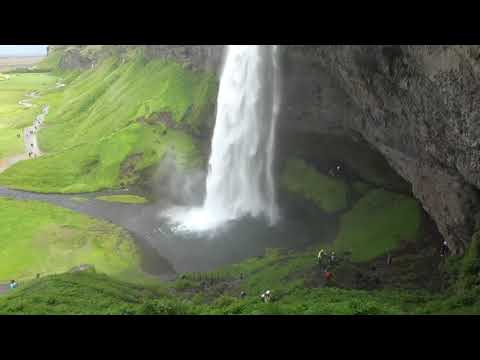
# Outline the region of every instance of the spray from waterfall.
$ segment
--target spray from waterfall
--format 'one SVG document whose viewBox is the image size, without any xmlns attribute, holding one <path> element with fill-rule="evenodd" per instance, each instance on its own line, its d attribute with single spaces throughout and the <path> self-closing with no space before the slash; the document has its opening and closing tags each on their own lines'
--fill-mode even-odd
<svg viewBox="0 0 480 360">
<path fill-rule="evenodd" d="M 216 122 L 213 137 L 206 188 L 206 196 L 202 207 L 189 209 L 181 208 L 170 209 L 167 214 L 182 230 L 193 231 L 201 231 L 215 228 L 225 223 L 245 216 L 264 217 L 270 224 L 274 224 L 278 218 L 273 172 L 273 165 L 275 145 L 275 130 L 280 105 L 279 82 L 279 72 L 277 58 L 278 47 L 274 45 L 230 45 L 227 50 L 227 54 L 220 82 L 218 98 Z"/>
</svg>

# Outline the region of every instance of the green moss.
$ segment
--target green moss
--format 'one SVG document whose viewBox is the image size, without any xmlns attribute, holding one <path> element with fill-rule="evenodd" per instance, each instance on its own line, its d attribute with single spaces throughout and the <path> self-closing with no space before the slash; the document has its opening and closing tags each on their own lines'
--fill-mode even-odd
<svg viewBox="0 0 480 360">
<path fill-rule="evenodd" d="M 403 242 L 416 241 L 418 237 L 421 223 L 421 208 L 413 198 L 381 190 L 372 190 L 359 200 L 352 209 L 341 217 L 340 230 L 335 242 L 335 248 L 339 251 L 352 251 L 352 261 L 366 261 L 372 259 L 396 248 Z"/>
<path fill-rule="evenodd" d="M 148 202 L 148 200 L 142 197 L 133 195 L 113 195 L 109 196 L 100 196 L 96 198 L 96 199 L 108 202 L 114 202 L 132 204 L 144 204 Z"/>
<path fill-rule="evenodd" d="M 299 159 L 290 159 L 287 163 L 281 179 L 282 186 L 289 191 L 295 193 L 299 194 L 308 199 L 313 201 L 323 210 L 327 212 L 335 212 L 347 208 L 347 185 L 341 180 L 323 175 L 319 173 L 313 168 L 309 166 L 303 161 Z"/>
<path fill-rule="evenodd" d="M 352 184 L 352 187 L 356 194 L 362 196 L 364 195 L 373 188 L 373 186 L 369 184 L 364 183 L 364 182 L 357 181 Z"/>
<path fill-rule="evenodd" d="M 0 197 L 0 280 L 14 278 L 18 279 L 33 278 L 37 273 L 46 274 L 59 273 L 67 271 L 73 267 L 82 264 L 92 264 L 101 272 L 116 276 L 128 272 L 141 273 L 139 265 L 140 261 L 140 256 L 132 239 L 122 230 L 117 226 L 82 215 L 69 210 L 36 201 L 20 201 Z"/>
</svg>

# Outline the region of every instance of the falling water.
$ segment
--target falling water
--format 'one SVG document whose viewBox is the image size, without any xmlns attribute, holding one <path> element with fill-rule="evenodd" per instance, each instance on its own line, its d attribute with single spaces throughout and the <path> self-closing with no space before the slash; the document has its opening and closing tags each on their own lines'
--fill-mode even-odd
<svg viewBox="0 0 480 360">
<path fill-rule="evenodd" d="M 244 216 L 265 217 L 270 224 L 274 224 L 278 217 L 272 167 L 274 154 L 276 121 L 279 108 L 279 94 L 277 52 L 277 45 L 230 45 L 227 50 L 227 56 L 220 82 L 215 129 L 214 130 L 207 182 L 206 196 L 203 207 L 190 209 L 172 209 L 168 215 L 185 230 L 200 231 L 215 228 L 224 223 Z"/>
</svg>

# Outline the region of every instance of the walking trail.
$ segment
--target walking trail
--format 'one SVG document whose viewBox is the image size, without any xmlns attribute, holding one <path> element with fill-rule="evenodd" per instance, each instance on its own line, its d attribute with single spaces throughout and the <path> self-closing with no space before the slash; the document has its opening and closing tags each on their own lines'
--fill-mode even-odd
<svg viewBox="0 0 480 360">
<path fill-rule="evenodd" d="M 41 156 L 42 154 L 38 145 L 37 134 L 41 127 L 49 110 L 49 106 L 46 104 L 40 114 L 36 116 L 32 126 L 23 129 L 23 133 L 24 145 L 25 152 L 22 154 L 15 155 L 4 159 L 0 159 L 0 173 L 1 173 L 16 163 L 20 161 L 26 160 L 30 158 L 35 158 Z"/>
</svg>

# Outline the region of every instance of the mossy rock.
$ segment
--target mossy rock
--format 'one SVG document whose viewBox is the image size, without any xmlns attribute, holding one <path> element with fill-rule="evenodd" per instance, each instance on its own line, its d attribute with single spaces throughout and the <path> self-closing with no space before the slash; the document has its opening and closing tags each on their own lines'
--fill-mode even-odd
<svg viewBox="0 0 480 360">
<path fill-rule="evenodd" d="M 421 209 L 417 201 L 407 196 L 379 189 L 370 191 L 357 202 L 352 209 L 342 216 L 340 220 L 340 229 L 334 244 L 338 252 L 348 251 L 352 252 L 352 260 L 357 262 L 368 261 L 396 249 L 404 242 L 417 241 L 420 235 L 421 219 Z"/>
<path fill-rule="evenodd" d="M 314 202 L 319 208 L 328 213 L 331 213 L 343 210 L 347 207 L 347 186 L 343 180 L 338 179 L 326 176 L 318 172 L 312 167 L 306 164 L 303 160 L 297 159 L 291 159 L 287 161 L 282 177 L 281 183 L 284 188 L 289 191 L 300 195 Z"/>
</svg>

